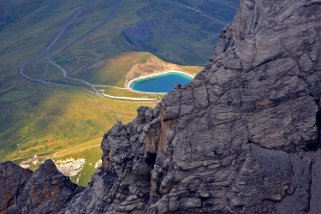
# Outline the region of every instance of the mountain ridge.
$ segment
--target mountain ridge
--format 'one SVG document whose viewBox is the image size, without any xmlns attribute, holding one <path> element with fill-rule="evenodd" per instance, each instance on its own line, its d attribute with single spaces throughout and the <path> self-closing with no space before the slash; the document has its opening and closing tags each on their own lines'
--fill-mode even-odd
<svg viewBox="0 0 321 214">
<path fill-rule="evenodd" d="M 321 1 L 276 0 L 241 0 L 240 8 L 232 24 L 223 31 L 210 61 L 189 85 L 178 86 L 163 99 L 154 109 L 147 107 L 139 107 L 137 118 L 125 125 L 119 122 L 105 134 L 101 145 L 103 152 L 102 162 L 103 166 L 97 171 L 88 187 L 70 200 L 68 204 L 60 209 L 60 213 L 263 213 L 320 213 L 321 181 L 320 105 L 321 89 L 320 51 L 321 43 Z"/>
</svg>

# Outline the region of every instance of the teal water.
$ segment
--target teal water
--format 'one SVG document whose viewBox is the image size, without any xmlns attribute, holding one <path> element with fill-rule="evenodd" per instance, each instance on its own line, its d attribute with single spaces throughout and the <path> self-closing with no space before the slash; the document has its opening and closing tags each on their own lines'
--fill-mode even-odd
<svg viewBox="0 0 321 214">
<path fill-rule="evenodd" d="M 192 78 L 189 76 L 180 73 L 176 73 L 172 72 L 174 73 L 169 73 L 146 78 L 138 80 L 133 82 L 130 86 L 133 90 L 142 92 L 161 93 L 165 93 L 170 91 L 174 88 L 176 84 L 186 84 L 191 82 Z"/>
</svg>

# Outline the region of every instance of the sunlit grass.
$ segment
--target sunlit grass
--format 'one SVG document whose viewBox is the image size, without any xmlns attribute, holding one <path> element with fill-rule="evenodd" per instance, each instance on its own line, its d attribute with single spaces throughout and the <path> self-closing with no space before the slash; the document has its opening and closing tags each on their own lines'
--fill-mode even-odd
<svg viewBox="0 0 321 214">
<path fill-rule="evenodd" d="M 17 128 L 14 135 L 10 136 L 6 135 L 2 142 L 6 145 L 7 142 L 12 140 L 15 143 L 10 143 L 10 150 L 1 159 L 15 159 L 29 157 L 45 153 L 55 152 L 59 150 L 83 143 L 102 136 L 103 132 L 111 128 L 116 121 L 118 117 L 126 123 L 133 119 L 136 115 L 136 109 L 141 105 L 146 105 L 153 106 L 154 102 L 134 102 L 120 101 L 97 97 L 85 91 L 66 89 L 56 89 L 53 93 L 44 98 L 39 106 L 32 110 L 34 112 L 32 118 L 22 112 L 20 112 L 22 118 L 25 118 L 23 125 L 18 127 L 12 126 L 11 129 Z M 17 144 L 20 144 L 20 152 Z"/>
<path fill-rule="evenodd" d="M 109 129 L 119 118 L 124 123 L 130 122 L 136 115 L 136 109 L 142 105 L 153 107 L 157 102 L 150 102 L 115 100 L 96 96 L 82 89 L 83 85 L 76 81 L 66 80 L 56 67 L 49 65 L 46 80 L 71 84 L 79 87 L 59 87 L 34 83 L 19 76 L 19 66 L 26 60 L 43 50 L 61 29 L 64 24 L 83 5 L 83 1 L 72 0 L 68 1 L 29 1 L 28 9 L 22 14 L 18 14 L 24 17 L 8 25 L 1 31 L 0 39 L 0 160 L 18 160 L 35 156 L 40 156 L 59 159 L 84 157 L 88 164 L 77 178 L 81 184 L 85 185 L 94 169 L 89 163 L 94 163 L 100 159 L 101 153 L 99 146 L 103 133 Z M 43 74 L 45 60 L 50 57 L 67 71 L 69 76 L 83 79 L 93 84 L 100 84 L 124 88 L 126 74 L 130 71 L 133 65 L 146 63 L 151 58 L 156 59 L 162 64 L 173 62 L 178 62 L 185 65 L 190 64 L 204 64 L 214 45 L 215 38 L 213 30 L 216 25 L 210 21 L 194 15 L 187 10 L 181 10 L 162 1 L 122 1 L 119 11 L 112 20 L 91 33 L 64 52 L 61 51 L 83 33 L 100 23 L 110 14 L 115 2 L 99 0 L 92 2 L 90 6 L 66 31 L 51 50 L 33 63 L 27 66 L 26 73 L 38 78 Z M 125 30 L 143 21 L 148 26 L 148 30 L 153 39 L 140 42 L 148 50 L 155 54 L 144 52 L 131 52 L 137 49 L 130 46 L 125 40 L 122 34 Z M 104 89 L 106 94 L 114 96 L 141 98 L 152 98 L 158 101 L 162 99 L 162 95 L 153 95 L 134 92 L 123 89 L 103 86 L 97 89 Z M 177 66 L 180 70 L 194 75 L 199 72 L 202 68 L 198 66 Z M 201 7 L 200 1 L 184 1 L 181 2 Z"/>
</svg>

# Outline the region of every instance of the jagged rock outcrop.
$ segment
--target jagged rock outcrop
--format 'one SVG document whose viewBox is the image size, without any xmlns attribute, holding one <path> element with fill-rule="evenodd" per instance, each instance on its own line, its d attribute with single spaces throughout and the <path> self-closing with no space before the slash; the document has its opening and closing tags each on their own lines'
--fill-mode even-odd
<svg viewBox="0 0 321 214">
<path fill-rule="evenodd" d="M 30 178 L 32 173 L 32 171 L 25 169 L 22 168 L 15 164 L 11 162 L 7 162 L 3 163 L 0 163 L 0 213 L 6 213 L 12 208 L 17 206 L 17 200 L 16 195 L 20 188 L 21 189 L 22 189 Z"/>
<path fill-rule="evenodd" d="M 70 179 L 59 172 L 54 164 L 51 160 L 47 160 L 34 172 L 27 169 L 24 169 L 17 165 L 11 162 L 0 163 L 0 213 L 10 213 L 14 214 L 17 213 L 21 214 L 34 213 L 56 213 L 65 207 L 67 203 L 75 195 L 81 192 L 83 189 L 70 181 Z"/>
<path fill-rule="evenodd" d="M 180 86 L 167 95 L 156 109 L 140 108 L 137 119 L 127 125 L 118 123 L 106 134 L 102 143 L 104 179 L 113 178 L 113 182 L 98 197 L 82 193 L 67 209 L 67 213 L 84 213 L 88 212 L 105 213 L 321 213 L 320 139 L 321 51 L 321 1 L 271 0 L 243 0 L 234 22 L 224 30 L 214 52 L 214 56 L 204 70 L 188 86 Z M 94 181 L 88 192 L 98 192 Z M 88 201 L 94 202 L 92 206 L 87 207 Z M 90 209 L 97 206 L 101 209 Z"/>
<path fill-rule="evenodd" d="M 240 9 L 233 23 L 224 30 L 216 47 L 212 58 L 203 71 L 197 75 L 190 85 L 180 86 L 164 97 L 163 101 L 154 109 L 142 107 L 138 110 L 138 116 L 133 122 L 126 125 L 119 123 L 106 133 L 102 142 L 103 156 L 103 166 L 94 176 L 92 182 L 86 189 L 71 200 L 61 213 L 227 213 L 321 213 L 321 154 L 320 150 L 321 104 L 321 0 L 241 0 Z"/>
</svg>

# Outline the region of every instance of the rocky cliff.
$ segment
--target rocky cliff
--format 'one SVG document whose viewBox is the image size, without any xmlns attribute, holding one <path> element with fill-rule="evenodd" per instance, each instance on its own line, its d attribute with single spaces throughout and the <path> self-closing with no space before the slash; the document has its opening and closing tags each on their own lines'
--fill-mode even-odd
<svg viewBox="0 0 321 214">
<path fill-rule="evenodd" d="M 56 213 L 65 207 L 68 202 L 76 195 L 84 189 L 78 186 L 70 181 L 70 179 L 59 172 L 54 164 L 51 160 L 47 160 L 34 172 L 20 167 L 11 162 L 0 163 L 0 213 L 20 214 L 21 213 Z"/>
<path fill-rule="evenodd" d="M 61 206 L 60 213 L 214 213 L 321 213 L 321 154 L 320 150 L 321 106 L 321 0 L 241 0 L 240 9 L 232 24 L 223 31 L 212 58 L 202 72 L 197 75 L 190 85 L 178 86 L 154 109 L 140 107 L 136 120 L 126 125 L 119 123 L 106 133 L 102 142 L 103 158 L 103 167 L 97 171 L 88 187 L 70 200 L 66 206 Z M 31 176 L 29 171 L 20 172 L 21 176 Z M 19 183 L 13 187 L 17 189 L 24 181 L 19 178 Z"/>
</svg>

